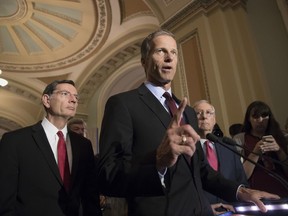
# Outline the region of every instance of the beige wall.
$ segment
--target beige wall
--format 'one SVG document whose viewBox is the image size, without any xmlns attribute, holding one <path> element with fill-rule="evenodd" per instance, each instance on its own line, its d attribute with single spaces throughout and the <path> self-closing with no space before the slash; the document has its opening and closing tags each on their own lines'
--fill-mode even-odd
<svg viewBox="0 0 288 216">
<path fill-rule="evenodd" d="M 180 44 L 180 63 L 178 76 L 175 80 L 174 86 L 177 95 L 181 97 L 188 96 L 191 104 L 200 99 L 208 99 L 213 103 L 217 111 L 217 120 L 224 132 L 228 135 L 228 127 L 233 123 L 242 122 L 247 107 L 253 100 L 262 100 L 268 103 L 271 107 L 281 125 L 284 125 L 284 120 L 287 116 L 288 104 L 286 97 L 288 87 L 286 84 L 288 80 L 288 54 L 288 39 L 286 30 L 276 1 L 266 0 L 251 0 L 247 2 L 247 8 L 242 3 L 242 1 L 238 1 L 239 4 L 229 4 L 225 6 L 219 4 L 210 9 L 192 15 L 188 13 L 174 21 L 172 26 L 167 23 L 163 24 L 170 28 L 176 35 Z"/>
<path fill-rule="evenodd" d="M 263 100 L 269 104 L 279 122 L 283 125 L 288 105 L 286 95 L 288 86 L 286 85 L 288 73 L 287 48 L 288 40 L 287 33 L 276 1 L 266 0 L 250 0 L 246 1 L 238 0 L 224 2 L 214 1 L 211 7 L 207 7 L 191 4 L 171 18 L 159 25 L 170 30 L 175 34 L 179 44 L 179 57 L 178 72 L 173 83 L 173 90 L 179 98 L 187 96 L 191 105 L 198 99 L 209 99 L 215 107 L 217 112 L 217 120 L 224 133 L 228 136 L 228 129 L 231 124 L 242 121 L 247 107 L 253 100 Z M 141 68 L 140 61 L 134 59 L 133 67 L 137 67 L 138 79 L 132 76 L 130 63 L 120 69 L 116 69 L 115 74 L 126 75 L 119 83 L 117 76 L 111 76 L 102 86 L 90 102 L 88 108 L 88 123 L 94 132 L 92 142 L 96 136 L 96 127 L 100 128 L 105 102 L 110 94 L 128 90 L 133 87 L 137 87 L 144 78 L 141 74 Z M 117 91 L 112 90 L 117 82 Z"/>
<path fill-rule="evenodd" d="M 271 107 L 274 114 L 282 127 L 284 127 L 285 120 L 288 116 L 288 101 L 287 97 L 288 89 L 288 30 L 287 22 L 288 14 L 288 3 L 283 0 L 272 1 L 270 0 L 249 0 L 247 3 L 247 10 L 249 23 L 251 26 L 251 31 L 254 37 L 254 41 L 262 66 L 261 71 L 267 82 L 264 87 L 267 89 L 271 97 L 271 101 L 267 101 Z M 286 20 L 286 28 L 284 22 Z"/>
</svg>

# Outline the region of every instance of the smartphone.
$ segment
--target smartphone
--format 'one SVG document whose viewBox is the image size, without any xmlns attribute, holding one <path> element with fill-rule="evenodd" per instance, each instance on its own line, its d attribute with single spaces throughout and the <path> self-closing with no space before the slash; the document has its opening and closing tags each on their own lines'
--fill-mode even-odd
<svg viewBox="0 0 288 216">
<path fill-rule="evenodd" d="M 273 142 L 273 138 L 272 135 L 265 135 L 267 136 L 263 136 L 262 139 L 264 142 L 269 142 L 267 143 L 272 142 Z"/>
</svg>

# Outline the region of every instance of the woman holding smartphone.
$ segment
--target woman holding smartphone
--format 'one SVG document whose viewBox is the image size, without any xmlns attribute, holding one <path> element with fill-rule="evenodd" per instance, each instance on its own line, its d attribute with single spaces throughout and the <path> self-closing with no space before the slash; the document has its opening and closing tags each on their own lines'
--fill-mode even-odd
<svg viewBox="0 0 288 216">
<path fill-rule="evenodd" d="M 279 175 L 288 182 L 288 159 L 287 150 L 288 144 L 280 127 L 278 122 L 276 121 L 270 108 L 267 104 L 261 101 L 254 101 L 247 108 L 243 125 L 243 133 L 237 135 L 233 138 L 237 143 L 242 145 L 245 150 L 242 153 L 251 160 L 260 164 L 270 171 Z M 288 197 L 288 189 L 276 179 L 269 175 L 263 168 L 256 166 L 247 160 L 243 160 L 243 165 L 247 178 L 251 188 L 263 190 L 277 194 L 282 197 Z M 275 163 L 276 160 L 280 163 Z M 256 154 L 250 153 L 255 152 Z"/>
</svg>

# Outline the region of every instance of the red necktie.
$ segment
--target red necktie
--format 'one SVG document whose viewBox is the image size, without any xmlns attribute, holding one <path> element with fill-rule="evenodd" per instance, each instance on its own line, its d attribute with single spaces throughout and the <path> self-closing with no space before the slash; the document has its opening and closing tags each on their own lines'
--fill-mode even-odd
<svg viewBox="0 0 288 216">
<path fill-rule="evenodd" d="M 175 114 L 177 110 L 176 102 L 175 101 L 168 92 L 166 92 L 162 95 L 166 98 L 165 102 L 169 109 L 170 114 L 173 118 L 174 113 Z M 184 124 L 183 119 L 182 117 L 181 120 L 180 124 L 182 125 Z"/>
<path fill-rule="evenodd" d="M 218 162 L 216 154 L 212 147 L 211 148 L 210 143 L 209 141 L 205 141 L 205 143 L 204 143 L 206 147 L 206 156 L 209 163 L 212 168 L 217 171 L 218 169 Z"/>
<path fill-rule="evenodd" d="M 69 191 L 70 181 L 70 174 L 68 158 L 67 154 L 66 145 L 63 133 L 60 131 L 58 131 L 57 134 L 59 138 L 57 147 L 58 161 L 58 165 L 61 177 L 63 181 L 64 186 L 67 191 Z"/>
</svg>

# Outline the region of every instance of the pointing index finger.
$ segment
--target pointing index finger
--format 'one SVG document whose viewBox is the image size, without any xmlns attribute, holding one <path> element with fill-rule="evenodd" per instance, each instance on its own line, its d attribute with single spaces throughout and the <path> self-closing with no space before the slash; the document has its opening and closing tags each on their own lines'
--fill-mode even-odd
<svg viewBox="0 0 288 216">
<path fill-rule="evenodd" d="M 188 98 L 184 97 L 179 106 L 175 114 L 174 114 L 169 126 L 169 128 L 173 128 L 181 126 L 180 125 L 181 119 L 184 111 L 187 104 L 187 99 Z"/>
</svg>

